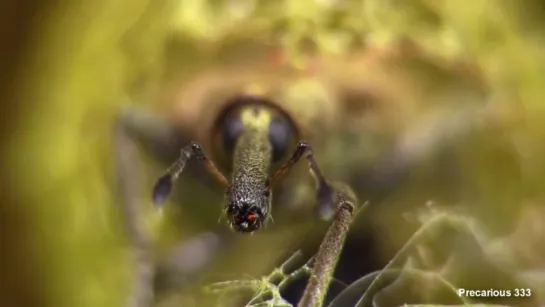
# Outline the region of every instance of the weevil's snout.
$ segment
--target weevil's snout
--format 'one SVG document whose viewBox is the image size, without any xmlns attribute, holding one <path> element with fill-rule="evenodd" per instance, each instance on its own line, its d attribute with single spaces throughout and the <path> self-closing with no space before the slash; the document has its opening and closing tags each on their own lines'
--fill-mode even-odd
<svg viewBox="0 0 545 307">
<path fill-rule="evenodd" d="M 244 233 L 251 233 L 259 229 L 262 224 L 264 220 L 264 215 L 260 209 L 255 206 L 251 206 L 247 204 L 232 204 L 228 206 L 226 211 L 230 221 L 231 227 L 233 230 Z"/>
</svg>

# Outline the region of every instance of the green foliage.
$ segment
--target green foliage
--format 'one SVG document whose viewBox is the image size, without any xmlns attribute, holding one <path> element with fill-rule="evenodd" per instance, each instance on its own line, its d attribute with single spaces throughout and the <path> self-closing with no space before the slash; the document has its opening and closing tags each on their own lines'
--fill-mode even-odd
<svg viewBox="0 0 545 307">
<path fill-rule="evenodd" d="M 37 253 L 54 306 L 119 306 L 127 290 L 127 281 L 130 277 L 126 264 L 125 238 L 120 226 L 113 193 L 110 134 L 112 118 L 127 102 L 127 93 L 152 106 L 161 82 L 170 65 L 166 41 L 181 41 L 181 59 L 184 77 L 202 66 L 199 55 L 207 47 L 220 49 L 229 42 L 249 38 L 282 47 L 291 64 L 302 67 L 313 52 L 325 57 L 340 56 L 360 46 L 380 46 L 406 36 L 416 41 L 432 54 L 446 58 L 461 57 L 475 62 L 483 71 L 496 105 L 506 104 L 507 114 L 498 111 L 500 118 L 524 118 L 501 131 L 495 131 L 480 138 L 474 155 L 462 163 L 470 184 L 480 195 L 479 201 L 493 208 L 504 206 L 519 208 L 521 203 L 531 200 L 542 201 L 545 169 L 544 151 L 543 86 L 545 62 L 542 36 L 543 16 L 533 1 L 470 1 L 438 0 L 398 1 L 391 0 L 337 1 L 286 0 L 270 1 L 222 1 L 186 0 L 182 1 L 89 1 L 84 3 L 69 1 L 61 3 L 36 31 L 27 62 L 15 91 L 25 100 L 26 115 L 8 149 L 11 157 L 10 170 L 18 193 L 29 207 L 24 208 L 33 219 Z M 365 277 L 364 287 L 357 282 L 345 291 L 366 292 L 362 299 L 369 300 L 373 289 L 380 279 L 403 272 L 416 280 L 442 280 L 438 272 L 430 277 L 419 267 L 401 270 L 393 265 L 385 270 Z M 144 210 L 151 229 L 159 240 L 170 241 L 190 233 L 170 226 L 148 208 Z M 273 292 L 273 306 L 281 306 L 278 287 L 269 282 L 269 277 L 255 281 L 233 282 L 229 286 L 249 286 L 258 296 L 265 290 Z M 425 225 L 422 232 L 433 233 L 430 225 L 447 225 L 458 229 L 467 228 L 468 223 L 450 215 L 442 215 Z M 486 211 L 501 229 L 505 218 L 494 211 Z M 403 251 L 396 260 L 415 265 Z M 377 276 L 371 284 L 369 276 Z"/>
<path fill-rule="evenodd" d="M 494 267 L 499 267 L 505 252 L 500 250 L 498 254 L 491 251 L 490 246 L 495 242 L 487 237 L 477 221 L 461 214 L 434 209 L 430 211 L 419 229 L 383 269 L 364 276 L 348 285 L 327 307 L 364 306 L 379 306 L 396 302 L 401 306 L 409 293 L 416 294 L 421 301 L 443 300 L 447 297 L 465 306 L 480 306 L 474 299 L 458 295 L 459 285 L 463 282 L 463 276 L 471 273 L 464 271 L 464 263 L 471 261 L 478 261 L 478 265 L 489 279 L 499 279 L 501 284 L 505 286 L 512 278 L 511 287 L 490 287 L 494 290 L 519 289 L 531 289 L 533 297 L 543 295 L 540 284 L 523 277 L 521 272 L 503 267 L 507 274 L 498 273 Z M 310 261 L 292 273 L 287 275 L 284 272 L 286 266 L 298 256 L 297 252 L 281 267 L 266 277 L 260 279 L 241 281 L 241 280 L 218 283 L 210 286 L 207 291 L 224 294 L 230 291 L 252 290 L 256 295 L 247 306 L 261 306 L 253 303 L 269 290 L 273 297 L 265 302 L 267 306 L 293 306 L 283 301 L 279 291 L 282 287 L 302 274 L 311 274 Z M 421 259 L 422 248 L 429 248 L 431 243 L 445 239 L 445 230 L 457 238 L 448 242 L 455 244 L 445 265 L 434 269 L 427 268 L 426 259 Z M 277 286 L 270 281 L 274 279 L 282 280 Z M 483 253 L 478 257 L 471 259 L 473 253 Z M 422 304 L 418 306 L 438 306 L 434 304 Z M 542 272 L 539 279 L 545 280 Z M 493 270 L 485 270 L 489 266 Z M 487 304 L 482 306 L 495 306 Z M 471 248 L 471 252 L 466 251 Z"/>
</svg>

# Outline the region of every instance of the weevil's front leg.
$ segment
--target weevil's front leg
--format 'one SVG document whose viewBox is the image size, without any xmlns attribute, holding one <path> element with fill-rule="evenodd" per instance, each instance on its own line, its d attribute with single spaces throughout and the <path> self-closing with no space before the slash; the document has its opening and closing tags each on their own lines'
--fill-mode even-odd
<svg viewBox="0 0 545 307">
<path fill-rule="evenodd" d="M 178 127 L 164 118 L 155 114 L 150 110 L 134 108 L 123 110 L 115 120 L 113 130 L 114 151 L 117 181 L 120 197 L 119 202 L 124 225 L 128 236 L 134 259 L 134 281 L 129 298 L 126 303 L 126 307 L 147 307 L 152 305 L 154 298 L 153 283 L 155 272 L 155 264 L 153 260 L 152 240 L 146 231 L 139 211 L 140 177 L 137 143 L 148 149 L 153 156 L 165 161 L 175 159 L 177 153 L 182 144 L 187 142 Z"/>
<path fill-rule="evenodd" d="M 229 182 L 226 178 L 206 155 L 203 150 L 201 145 L 194 141 L 182 148 L 180 156 L 165 173 L 165 174 L 158 179 L 153 190 L 153 200 L 156 205 L 162 205 L 171 192 L 173 183 L 181 173 L 190 159 L 194 158 L 202 162 L 210 173 L 225 187 L 229 187 Z"/>
<path fill-rule="evenodd" d="M 293 154 L 288 161 L 285 162 L 275 173 L 271 178 L 270 182 L 271 186 L 278 182 L 282 177 L 286 175 L 295 164 L 304 156 L 308 161 L 311 171 L 315 178 L 317 187 L 316 193 L 317 203 L 317 209 L 321 218 L 329 220 L 337 209 L 335 204 L 336 190 L 326 179 L 320 169 L 314 157 L 312 149 L 308 143 L 304 141 L 298 142 L 298 144 Z"/>
<path fill-rule="evenodd" d="M 113 146 L 115 159 L 117 183 L 120 197 L 119 201 L 121 214 L 132 251 L 131 255 L 134 259 L 134 283 L 131 288 L 129 299 L 124 306 L 131 307 L 148 307 L 153 304 L 155 295 L 153 286 L 156 273 L 156 268 L 153 258 L 152 240 L 146 231 L 139 210 L 140 175 L 138 164 L 139 160 L 136 144 L 143 145 L 154 156 L 164 161 L 173 160 L 179 152 L 179 148 L 188 141 L 180 129 L 166 119 L 148 110 L 138 109 L 127 109 L 116 118 L 113 129 Z M 212 164 L 209 168 L 214 168 Z"/>
</svg>

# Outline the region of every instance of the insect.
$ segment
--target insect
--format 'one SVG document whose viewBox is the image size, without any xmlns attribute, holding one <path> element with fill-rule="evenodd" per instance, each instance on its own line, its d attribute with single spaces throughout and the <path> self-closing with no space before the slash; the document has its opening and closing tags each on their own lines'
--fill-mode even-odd
<svg viewBox="0 0 545 307">
<path fill-rule="evenodd" d="M 304 141 L 299 142 L 290 158 L 271 177 L 268 172 L 272 162 L 276 162 L 285 155 L 290 145 L 291 140 L 298 137 L 299 133 L 293 121 L 288 114 L 267 98 L 252 96 L 241 96 L 230 99 L 228 103 L 228 109 L 223 112 L 218 119 L 217 123 L 222 134 L 223 148 L 233 159 L 234 170 L 231 184 L 205 153 L 201 145 L 197 142 L 192 142 L 182 148 L 180 156 L 177 160 L 157 182 L 153 191 L 153 199 L 156 204 L 162 204 L 172 188 L 173 183 L 183 170 L 187 162 L 191 159 L 200 160 L 205 164 L 209 172 L 226 188 L 225 197 L 225 211 L 232 229 L 244 233 L 251 233 L 259 229 L 268 219 L 271 209 L 271 189 L 284 175 L 288 173 L 291 167 L 303 157 L 307 159 L 311 169 L 317 180 L 319 194 L 331 194 L 333 190 L 326 181 L 314 157 L 310 145 Z"/>
<path fill-rule="evenodd" d="M 287 206 L 294 198 L 289 189 L 297 187 L 290 179 L 305 179 L 294 176 L 286 176 L 302 158 L 307 160 L 316 185 L 315 194 L 301 202 L 313 204 L 318 216 L 327 219 L 333 206 L 331 200 L 335 192 L 324 174 L 336 169 L 342 161 L 351 167 L 351 173 L 341 179 L 357 191 L 363 201 L 369 200 L 371 204 L 380 202 L 398 187 L 410 168 L 429 155 L 430 148 L 436 148 L 443 140 L 435 131 L 446 132 L 441 126 L 447 126 L 452 130 L 460 130 L 457 116 L 441 117 L 430 123 L 428 127 L 409 129 L 369 166 L 362 168 L 353 167 L 365 153 L 357 142 L 339 138 L 335 131 L 347 132 L 354 129 L 361 135 L 375 128 L 362 125 L 360 108 L 353 108 L 354 102 L 369 113 L 376 113 L 380 123 L 399 122 L 402 117 L 397 115 L 407 113 L 400 103 L 389 109 L 373 109 L 373 98 L 369 96 L 369 88 L 361 83 L 372 84 L 379 75 L 372 52 L 368 59 L 357 65 L 372 68 L 361 74 L 359 70 L 345 82 L 342 76 L 348 74 L 357 61 L 351 59 L 345 64 L 323 65 L 314 80 L 327 90 L 319 95 L 300 95 L 299 90 L 293 91 L 272 90 L 267 93 L 257 93 L 243 90 L 247 84 L 259 79 L 273 88 L 286 89 L 303 77 L 294 73 L 287 80 L 285 71 L 272 76 L 261 77 L 240 72 L 236 75 L 221 73 L 217 76 L 204 77 L 202 82 L 189 83 L 179 105 L 174 113 L 183 117 L 170 120 L 147 110 L 128 109 L 119 116 L 114 126 L 114 141 L 121 192 L 121 207 L 135 257 L 135 277 L 130 306 L 148 306 L 155 294 L 149 289 L 155 277 L 157 265 L 153 261 L 153 243 L 140 221 L 138 210 L 140 205 L 137 165 L 137 141 L 149 148 L 154 156 L 167 163 L 175 161 L 156 182 L 152 194 L 153 203 L 161 207 L 172 192 L 184 169 L 197 179 L 205 181 L 213 178 L 224 187 L 224 214 L 234 232 L 254 233 L 270 221 L 273 199 L 271 191 L 281 185 L 288 186 L 287 192 L 276 190 L 274 198 Z M 400 87 L 408 80 L 391 78 L 386 82 L 378 82 L 386 87 L 373 91 L 384 100 L 410 99 L 387 89 Z M 341 148 L 331 164 L 316 161 L 330 142 L 329 148 Z M 196 274 L 212 260 L 202 259 L 199 267 L 176 266 L 185 275 Z M 212 176 L 203 176 L 203 172 L 190 170 L 189 160 L 199 160 Z M 424 137 L 426 145 L 412 146 L 412 139 L 422 139 L 422 131 L 432 131 Z M 227 179 L 220 166 L 231 165 L 232 171 L 231 181 Z M 213 82 L 227 89 L 211 95 L 206 94 L 213 90 Z M 210 255 L 217 253 L 222 245 L 217 243 L 206 252 Z M 299 220 L 315 217 L 309 214 L 297 216 Z M 468 122 L 472 114 L 462 114 Z M 190 253 L 191 248 L 178 249 Z"/>
</svg>

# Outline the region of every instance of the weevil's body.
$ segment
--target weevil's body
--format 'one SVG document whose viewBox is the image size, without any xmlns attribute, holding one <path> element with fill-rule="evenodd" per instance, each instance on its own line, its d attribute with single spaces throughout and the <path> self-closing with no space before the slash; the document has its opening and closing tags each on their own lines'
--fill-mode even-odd
<svg viewBox="0 0 545 307">
<path fill-rule="evenodd" d="M 268 217 L 271 205 L 271 199 L 269 183 L 270 168 L 273 160 L 274 143 L 286 142 L 285 134 L 290 133 L 288 126 L 280 126 L 276 124 L 282 119 L 272 106 L 264 104 L 258 99 L 246 98 L 245 104 L 237 106 L 222 119 L 225 133 L 224 144 L 228 148 L 232 148 L 231 144 L 234 143 L 232 185 L 226 190 L 226 200 L 225 211 L 233 228 L 241 232 L 254 232 Z M 287 144 L 280 144 L 275 148 L 281 147 Z"/>
<path fill-rule="evenodd" d="M 269 138 L 269 128 L 271 121 L 271 112 L 259 106 L 246 106 L 241 110 L 239 119 L 241 131 L 236 141 L 233 157 L 234 172 L 232 176 L 232 185 L 226 190 L 226 202 L 225 211 L 231 222 L 231 226 L 242 232 L 251 232 L 257 229 L 269 214 L 271 199 L 268 185 L 269 173 L 272 157 L 273 147 Z"/>
<path fill-rule="evenodd" d="M 185 146 L 180 157 L 157 183 L 153 195 L 154 201 L 159 204 L 163 202 L 172 189 L 172 183 L 183 170 L 187 161 L 193 157 L 204 161 L 211 172 L 226 186 L 225 205 L 224 210 L 230 223 L 231 228 L 240 232 L 251 233 L 258 229 L 268 219 L 271 206 L 271 182 L 270 171 L 272 163 L 282 158 L 290 147 L 292 140 L 298 135 L 297 130 L 289 116 L 281 109 L 269 100 L 262 97 L 242 95 L 233 98 L 229 101 L 228 106 L 220 115 L 215 122 L 215 127 L 221 141 L 221 148 L 232 160 L 233 171 L 230 183 L 207 157 L 199 144 L 195 142 Z"/>
</svg>

